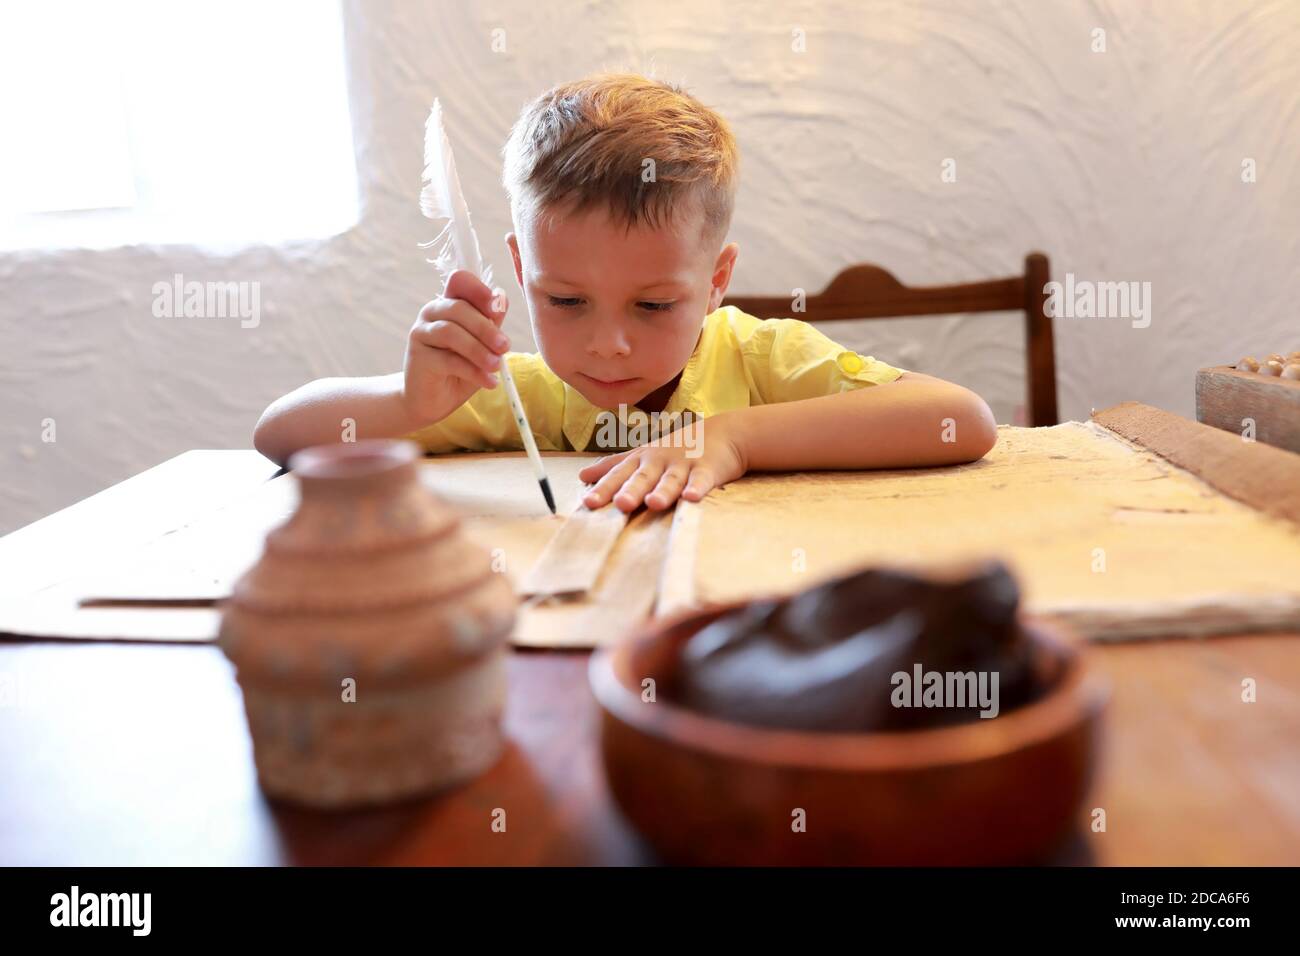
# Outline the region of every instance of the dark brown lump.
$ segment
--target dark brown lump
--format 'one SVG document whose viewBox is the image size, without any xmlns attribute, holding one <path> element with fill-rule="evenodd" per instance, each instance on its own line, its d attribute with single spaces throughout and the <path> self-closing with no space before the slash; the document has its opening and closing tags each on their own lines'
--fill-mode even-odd
<svg viewBox="0 0 1300 956">
<path fill-rule="evenodd" d="M 1026 633 L 1018 617 L 1019 587 L 1001 562 L 988 562 L 961 576 L 937 578 L 886 568 L 873 568 L 838 578 L 786 599 L 756 601 L 709 624 L 685 641 L 668 695 L 688 707 L 716 717 L 765 727 L 830 732 L 892 731 L 922 729 L 981 719 L 978 702 L 959 706 L 900 706 L 904 673 L 911 684 L 920 673 L 984 675 L 986 691 L 996 673 L 998 714 L 1038 699 L 1052 683 L 1057 665 Z"/>
</svg>

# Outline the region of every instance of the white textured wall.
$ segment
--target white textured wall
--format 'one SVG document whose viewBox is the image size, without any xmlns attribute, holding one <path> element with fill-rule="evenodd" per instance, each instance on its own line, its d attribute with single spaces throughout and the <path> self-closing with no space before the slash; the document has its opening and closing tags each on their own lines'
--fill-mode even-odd
<svg viewBox="0 0 1300 956">
<path fill-rule="evenodd" d="M 846 263 L 873 260 L 916 285 L 968 280 L 1018 272 L 1024 252 L 1039 248 L 1051 255 L 1054 276 L 1150 281 L 1155 301 L 1152 325 L 1138 330 L 1124 319 L 1057 321 L 1062 417 L 1085 418 L 1090 409 L 1133 398 L 1192 415 L 1194 368 L 1246 354 L 1300 348 L 1300 239 L 1300 2 L 825 2 L 797 4 L 584 2 L 566 16 L 537 2 L 402 4 L 354 0 L 345 7 L 352 107 L 364 212 L 355 230 L 322 242 L 216 253 L 185 247 L 0 255 L 0 532 L 12 529 L 192 447 L 249 447 L 255 418 L 272 398 L 316 376 L 377 374 L 400 367 L 405 330 L 437 285 L 416 244 L 430 235 L 417 210 L 423 123 L 433 95 L 443 96 L 462 176 L 487 254 L 519 303 L 502 240 L 509 219 L 499 182 L 499 148 L 521 103 L 549 84 L 600 68 L 638 67 L 680 80 L 730 119 L 741 142 L 743 177 L 733 235 L 743 249 L 733 290 L 770 293 L 819 288 Z M 1001 421 L 1012 421 L 1023 383 L 1021 323 L 1009 316 L 834 324 L 832 334 L 887 361 L 956 379 L 986 394 Z M 189 279 L 260 281 L 263 316 L 257 330 L 233 322 L 153 318 L 151 285 L 177 272 Z M 518 310 L 507 320 L 518 347 L 531 338 Z M 1242 158 L 1257 160 L 1258 183 L 1240 182 Z M 1107 53 L 1090 52 L 1094 27 L 1107 30 Z M 958 182 L 940 182 L 940 163 L 957 160 Z M 40 441 L 44 418 L 57 421 L 57 443 Z M 807 52 L 791 50 L 795 28 L 806 30 Z M 493 28 L 505 30 L 506 51 L 491 51 Z"/>
</svg>

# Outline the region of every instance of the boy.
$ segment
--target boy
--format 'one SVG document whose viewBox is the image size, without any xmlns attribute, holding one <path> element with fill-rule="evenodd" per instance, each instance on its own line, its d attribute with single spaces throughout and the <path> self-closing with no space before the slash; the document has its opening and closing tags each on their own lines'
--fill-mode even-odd
<svg viewBox="0 0 1300 956">
<path fill-rule="evenodd" d="M 679 497 L 696 502 L 714 488 L 753 470 L 860 469 L 954 464 L 980 459 L 996 441 L 996 426 L 986 402 L 966 388 L 857 355 L 798 319 L 758 320 L 722 303 L 739 252 L 736 243 L 723 244 L 733 211 L 737 149 L 725 120 L 677 87 L 631 74 L 605 74 L 558 86 L 525 107 L 505 147 L 505 178 L 515 231 L 505 236 L 541 354 L 513 353 L 501 328 L 508 304 L 467 271 L 452 273 L 441 296 L 423 307 L 408 337 L 403 371 L 388 376 L 314 381 L 272 403 L 255 428 L 256 449 L 281 464 L 300 447 L 339 441 L 343 418 L 354 420 L 357 437 L 407 437 L 433 452 L 521 448 L 518 430 L 495 373 L 508 361 L 540 450 L 615 450 L 610 422 L 644 428 L 647 414 L 686 424 L 655 439 L 595 460 L 578 474 L 594 486 L 583 499 L 588 507 L 668 509 Z"/>
</svg>

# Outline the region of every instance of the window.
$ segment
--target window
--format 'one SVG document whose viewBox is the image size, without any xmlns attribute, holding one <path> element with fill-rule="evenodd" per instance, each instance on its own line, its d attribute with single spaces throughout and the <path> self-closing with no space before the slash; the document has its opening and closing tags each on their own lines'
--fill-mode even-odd
<svg viewBox="0 0 1300 956">
<path fill-rule="evenodd" d="M 85 0 L 43 0 L 0 8 L 0 249 L 98 247 L 136 243 L 234 244 L 329 236 L 355 225 L 359 207 L 347 93 L 341 11 L 338 3 L 315 0 L 108 3 Z"/>
</svg>

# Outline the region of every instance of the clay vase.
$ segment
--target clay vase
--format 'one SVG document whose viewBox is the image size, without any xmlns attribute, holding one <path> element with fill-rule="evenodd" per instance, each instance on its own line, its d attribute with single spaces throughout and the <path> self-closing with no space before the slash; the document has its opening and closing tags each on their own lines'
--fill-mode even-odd
<svg viewBox="0 0 1300 956">
<path fill-rule="evenodd" d="M 219 645 L 234 664 L 243 695 L 260 784 L 270 796 L 320 807 L 342 807 L 388 802 L 449 787 L 486 771 L 503 752 L 501 721 L 506 696 L 505 651 L 515 622 L 517 599 L 507 577 L 493 570 L 489 553 L 464 536 L 459 517 L 423 486 L 418 475 L 419 447 L 408 441 L 374 440 L 305 449 L 288 461 L 302 494 L 295 513 L 267 536 L 262 557 L 239 580 L 222 608 Z"/>
</svg>

